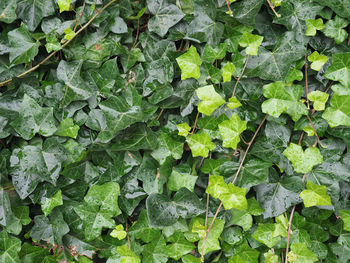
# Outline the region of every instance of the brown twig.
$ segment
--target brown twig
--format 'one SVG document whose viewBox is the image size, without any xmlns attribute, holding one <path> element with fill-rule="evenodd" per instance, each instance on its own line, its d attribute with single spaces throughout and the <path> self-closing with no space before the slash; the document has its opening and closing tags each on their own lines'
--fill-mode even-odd
<svg viewBox="0 0 350 263">
<path fill-rule="evenodd" d="M 236 89 L 239 82 L 244 73 L 246 67 L 248 62 L 249 58 L 250 55 L 248 55 L 245 62 L 244 66 L 241 73 L 238 78 L 236 82 L 233 90 L 232 97 L 236 96 L 235 95 Z"/>
<path fill-rule="evenodd" d="M 196 128 L 197 123 L 199 116 L 199 111 L 198 111 L 196 116 L 193 128 L 191 132 L 191 139 L 193 135 Z"/>
<path fill-rule="evenodd" d="M 98 16 L 108 7 L 112 4 L 118 0 L 112 0 L 108 3 L 91 18 L 83 27 L 81 27 L 71 39 L 66 41 L 62 46 L 62 49 L 68 45 L 68 44 L 74 40 L 77 35 L 78 35 L 90 25 L 96 18 Z M 32 67 L 28 70 L 16 76 L 18 78 L 20 78 L 34 71 L 51 58 L 55 55 L 56 55 L 58 51 L 54 51 L 44 59 L 38 64 L 36 66 Z M 0 87 L 14 80 L 11 78 L 5 81 L 1 82 L 0 83 Z"/>
<path fill-rule="evenodd" d="M 137 22 L 137 30 L 135 40 L 131 49 L 133 49 L 136 45 L 138 39 L 140 27 L 140 19 L 138 19 Z"/>
<path fill-rule="evenodd" d="M 232 184 L 234 184 L 237 178 L 239 173 L 241 170 L 246 157 L 248 152 L 256 137 L 267 118 L 268 116 L 269 115 L 265 115 L 265 116 L 259 125 L 252 138 L 249 142 L 248 146 L 241 161 L 240 160 L 240 165 L 236 173 L 233 182 L 232 180 Z M 204 252 L 206 244 L 206 241 L 207 239 L 211 229 L 220 211 L 223 204 L 221 201 L 220 204 L 215 213 L 211 223 L 208 228 L 206 232 L 206 235 L 203 240 L 203 244 L 201 252 L 201 258 L 204 259 Z"/>
<path fill-rule="evenodd" d="M 208 216 L 209 210 L 209 194 L 207 193 L 206 207 L 205 222 L 205 227 L 207 227 Z"/>
<path fill-rule="evenodd" d="M 230 4 L 228 0 L 226 0 L 226 3 L 229 10 L 229 14 L 232 18 L 233 17 L 233 13 L 231 9 Z"/>
<path fill-rule="evenodd" d="M 273 5 L 272 4 L 269 0 L 267 0 L 268 3 L 270 7 L 276 16 L 276 17 L 280 18 L 282 16 L 276 12 Z"/>
<path fill-rule="evenodd" d="M 308 96 L 308 70 L 307 57 L 305 54 L 305 82 L 306 88 L 305 86 L 306 90 L 306 98 L 307 108 L 310 109 L 310 106 Z"/>
<path fill-rule="evenodd" d="M 315 135 L 317 139 L 317 142 L 322 146 L 323 146 L 317 133 L 314 125 L 312 120 L 308 114 L 307 117 L 311 125 Z"/>
<path fill-rule="evenodd" d="M 162 108 L 156 119 L 158 121 L 162 114 L 164 110 L 163 108 Z"/>
<path fill-rule="evenodd" d="M 304 131 L 302 131 L 301 135 L 298 142 L 298 145 L 301 146 L 302 141 L 304 133 Z"/>
<path fill-rule="evenodd" d="M 76 21 L 76 23 L 73 30 L 75 32 L 78 25 L 79 23 L 80 25 L 80 21 L 84 11 L 85 7 L 85 1 L 84 1 L 82 9 Z"/>
</svg>

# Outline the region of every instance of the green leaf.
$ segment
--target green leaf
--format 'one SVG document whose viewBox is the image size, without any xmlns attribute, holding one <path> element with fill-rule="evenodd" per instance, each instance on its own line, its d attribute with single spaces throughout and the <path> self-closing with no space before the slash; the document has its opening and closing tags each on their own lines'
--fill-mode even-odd
<svg viewBox="0 0 350 263">
<path fill-rule="evenodd" d="M 62 136 L 70 137 L 75 139 L 77 137 L 79 129 L 79 126 L 74 124 L 74 122 L 72 118 L 67 118 L 63 120 L 58 127 L 56 133 L 55 131 L 55 135 Z"/>
<path fill-rule="evenodd" d="M 10 54 L 9 59 L 11 63 L 15 65 L 23 63 L 27 63 L 31 62 L 38 53 L 40 44 L 37 40 L 36 43 L 32 38 L 27 26 L 23 24 L 18 28 L 13 30 L 8 33 L 9 45 L 10 43 L 9 52 Z"/>
<path fill-rule="evenodd" d="M 157 149 L 151 153 L 152 157 L 155 158 L 162 166 L 169 156 L 177 160 L 181 159 L 183 152 L 184 142 L 183 138 L 173 135 L 166 133 L 161 133 L 159 137 L 158 138 L 158 149 Z"/>
<path fill-rule="evenodd" d="M 188 189 L 192 192 L 194 191 L 195 184 L 197 180 L 198 176 L 194 176 L 192 173 L 192 169 L 187 165 L 179 165 L 174 167 L 168 180 L 167 186 L 170 191 L 177 191 L 181 188 L 184 187 Z"/>
<path fill-rule="evenodd" d="M 210 136 L 206 133 L 201 133 L 199 134 L 195 134 L 191 137 L 186 139 L 186 141 L 188 144 L 191 150 L 193 158 L 194 157 L 201 156 L 206 158 L 207 156 L 208 158 L 209 151 L 215 150 L 216 146 L 211 140 Z"/>
<path fill-rule="evenodd" d="M 228 107 L 232 110 L 241 106 L 242 106 L 242 105 L 239 100 L 235 97 L 231 97 L 230 99 L 229 97 L 229 102 L 227 104 Z"/>
<path fill-rule="evenodd" d="M 124 239 L 127 235 L 127 234 L 124 230 L 124 228 L 122 224 L 120 224 L 116 226 L 110 234 L 110 236 L 111 236 L 120 240 Z"/>
<path fill-rule="evenodd" d="M 123 246 L 118 246 L 116 250 L 117 250 L 115 254 L 108 258 L 107 263 L 117 263 L 121 262 L 126 263 L 140 263 L 141 261 L 139 257 L 129 249 L 127 245 L 121 245 Z"/>
<path fill-rule="evenodd" d="M 348 210 L 340 210 L 339 213 L 343 222 L 344 222 L 344 230 L 349 231 L 350 231 L 350 211 Z"/>
<path fill-rule="evenodd" d="M 207 237 L 205 245 L 204 244 L 203 239 L 201 239 L 198 243 L 198 251 L 202 251 L 203 250 L 205 256 L 209 252 L 221 249 L 219 239 L 223 231 L 225 223 L 225 221 L 220 219 L 216 219 L 213 224 L 211 229 Z M 208 227 L 212 222 L 213 218 L 208 218 Z M 200 223 L 204 226 L 204 220 L 202 219 Z"/>
<path fill-rule="evenodd" d="M 313 184 L 311 181 L 308 181 L 306 185 L 307 189 L 302 191 L 300 194 L 300 196 L 303 200 L 305 207 L 318 206 L 323 206 L 332 205 L 330 196 L 328 195 L 326 190 L 326 186 L 318 185 Z"/>
<path fill-rule="evenodd" d="M 192 45 L 187 52 L 176 58 L 176 60 L 181 70 L 181 79 L 184 80 L 188 78 L 192 78 L 198 79 L 200 76 L 200 70 L 199 66 L 203 63 L 202 62 L 198 53 L 197 52 L 196 48 Z"/>
<path fill-rule="evenodd" d="M 325 109 L 325 105 L 328 100 L 329 96 L 330 95 L 326 93 L 321 91 L 312 91 L 314 92 L 310 92 L 308 95 L 309 100 L 314 102 L 314 106 L 313 104 L 314 109 L 318 111 L 322 111 Z"/>
<path fill-rule="evenodd" d="M 279 256 L 275 255 L 274 251 L 270 250 L 268 252 L 264 253 L 264 256 L 266 263 L 278 263 L 278 257 Z"/>
<path fill-rule="evenodd" d="M 235 72 L 235 67 L 233 63 L 229 62 L 228 62 L 222 67 L 221 71 L 222 71 L 223 82 L 227 82 L 231 81 L 232 74 Z"/>
<path fill-rule="evenodd" d="M 288 159 L 288 160 L 292 162 L 295 172 L 300 173 L 306 173 L 310 172 L 313 168 L 315 166 L 319 164 L 323 163 L 323 158 L 318 148 L 314 147 L 310 147 L 303 151 L 302 147 L 296 144 L 292 143 L 288 146 L 288 147 L 283 153 Z"/>
<path fill-rule="evenodd" d="M 312 62 L 311 67 L 313 70 L 320 71 L 325 63 L 328 61 L 328 57 L 323 55 L 321 55 L 316 51 L 314 51 L 309 57 L 308 55 L 308 60 Z"/>
<path fill-rule="evenodd" d="M 317 18 L 319 19 L 307 19 L 306 22 L 307 29 L 305 33 L 306 36 L 315 36 L 317 30 L 323 30 L 325 26 L 323 22 L 322 18 Z"/>
<path fill-rule="evenodd" d="M 35 100 L 28 96 L 24 94 L 23 100 L 21 104 L 19 113 L 19 117 L 10 124 L 20 136 L 29 141 L 37 133 L 47 137 L 52 135 L 56 132 L 55 120 L 53 116 L 53 108 L 45 108 L 40 106 Z"/>
<path fill-rule="evenodd" d="M 277 118 L 283 113 L 288 113 L 292 118 L 294 122 L 300 119 L 302 115 L 308 115 L 308 110 L 304 103 L 300 102 L 300 98 L 303 94 L 303 90 L 302 86 L 298 85 L 294 85 L 287 88 L 283 83 L 279 81 L 280 82 L 271 83 L 263 86 L 263 95 L 269 99 L 262 103 L 262 111 Z"/>
<path fill-rule="evenodd" d="M 166 263 L 168 260 L 168 252 L 166 247 L 166 243 L 163 235 L 159 235 L 158 238 L 157 238 L 150 243 L 144 245 L 142 253 L 142 262 L 149 263 Z"/>
<path fill-rule="evenodd" d="M 11 207 L 10 199 L 8 193 L 2 189 L 0 191 L 0 224 L 10 233 L 16 234 L 18 235 L 21 230 L 22 230 L 21 225 L 22 222 L 18 219 L 12 211 L 16 207 Z"/>
<path fill-rule="evenodd" d="M 349 23 L 349 21 L 338 16 L 335 16 L 334 20 L 329 20 L 327 21 L 323 30 L 323 32 L 327 37 L 334 38 L 335 42 L 338 44 L 342 43 L 347 37 L 348 35 L 347 31 L 344 29 L 343 28 L 347 27 Z"/>
<path fill-rule="evenodd" d="M 289 262 L 294 263 L 312 263 L 317 261 L 318 260 L 315 254 L 309 249 L 307 247 L 305 244 L 306 243 L 294 243 L 296 244 L 292 244 L 291 249 L 287 256 L 289 260 Z"/>
<path fill-rule="evenodd" d="M 65 35 L 64 36 L 64 40 L 70 40 L 75 37 L 76 33 L 69 27 L 64 30 Z"/>
<path fill-rule="evenodd" d="M 57 206 L 59 206 L 63 204 L 62 196 L 61 191 L 62 190 L 58 190 L 51 198 L 45 198 L 41 205 L 41 208 L 45 215 L 46 216 L 50 214 L 53 209 Z"/>
<path fill-rule="evenodd" d="M 216 198 L 220 199 L 223 203 L 225 209 L 227 210 L 233 208 L 240 210 L 247 210 L 248 206 L 247 200 L 245 196 L 246 192 L 246 189 L 237 187 L 232 184 L 226 184 L 222 176 L 210 175 L 209 178 L 209 185 L 205 192 Z"/>
<path fill-rule="evenodd" d="M 70 9 L 70 7 L 72 0 L 57 0 L 57 3 L 59 7 L 60 11 L 60 13 L 61 13 L 65 11 L 69 11 Z"/>
<path fill-rule="evenodd" d="M 212 112 L 220 106 L 225 103 L 225 101 L 215 90 L 213 85 L 209 85 L 200 88 L 196 90 L 197 97 L 202 100 L 201 101 L 198 106 L 198 111 L 209 116 L 213 113 Z"/>
<path fill-rule="evenodd" d="M 235 250 L 235 254 L 233 257 L 229 258 L 228 263 L 258 263 L 259 261 L 259 254 L 260 254 L 257 250 L 253 249 L 245 242 L 246 243 L 244 243 L 236 248 Z"/>
<path fill-rule="evenodd" d="M 215 60 L 219 60 L 224 58 L 226 54 L 227 44 L 228 43 L 220 43 L 220 45 L 218 46 L 212 46 L 208 44 L 205 45 L 202 57 L 203 62 L 214 63 Z"/>
<path fill-rule="evenodd" d="M 3 230 L 0 234 L 0 261 L 4 263 L 19 263 L 21 262 L 19 258 L 18 253 L 21 249 L 21 241 L 18 239 L 14 237 L 9 236 L 5 230 Z"/>
<path fill-rule="evenodd" d="M 334 92 L 331 98 L 330 103 L 330 107 L 328 107 L 322 115 L 322 119 L 323 117 L 328 123 L 330 127 L 335 127 L 340 125 L 349 126 L 350 126 L 350 108 L 349 108 L 347 103 L 350 98 L 350 88 L 346 88 L 340 85 L 334 85 L 332 88 Z"/>
<path fill-rule="evenodd" d="M 55 12 L 55 5 L 53 1 L 51 0 L 25 0 L 17 3 L 17 7 L 16 12 L 18 17 L 22 19 L 22 20 L 28 27 L 31 32 L 33 32 L 37 27 L 40 23 L 43 18 L 54 14 Z"/>
<path fill-rule="evenodd" d="M 346 53 L 336 53 L 332 55 L 332 63 L 327 69 L 324 75 L 327 78 L 334 81 L 338 81 L 345 86 L 350 86 L 350 52 Z"/>
<path fill-rule="evenodd" d="M 167 253 L 167 256 L 176 260 L 179 260 L 182 256 L 187 254 L 192 251 L 195 247 L 195 246 L 192 242 L 187 241 L 182 232 L 175 232 L 175 234 L 168 238 L 167 242 L 168 241 L 172 242 L 171 244 L 167 245 L 166 249 Z"/>
<path fill-rule="evenodd" d="M 246 32 L 248 33 L 244 33 L 242 37 L 239 42 L 239 45 L 243 47 L 246 47 L 245 52 L 248 55 L 254 55 L 254 56 L 258 54 L 258 50 L 260 45 L 261 45 L 264 38 L 264 37 L 258 35 L 254 35 L 250 33 Z"/>
<path fill-rule="evenodd" d="M 13 22 L 17 18 L 16 13 L 16 9 L 17 5 L 16 1 L 9 0 L 5 0 L 0 2 L 0 22 L 4 22 L 9 24 Z"/>
<path fill-rule="evenodd" d="M 156 240 L 160 237 L 162 237 L 159 230 L 150 227 L 148 219 L 146 210 L 142 210 L 136 222 L 132 225 L 128 231 L 128 234 L 135 237 L 135 238 L 140 239 L 144 242 L 147 243 L 151 242 L 152 240 Z M 160 241 L 157 242 L 161 242 L 161 239 Z"/>
<path fill-rule="evenodd" d="M 110 30 L 114 33 L 118 34 L 122 34 L 127 32 L 127 25 L 124 20 L 120 17 L 115 17 L 113 23 L 111 23 L 110 28 Z"/>
<path fill-rule="evenodd" d="M 191 127 L 186 123 L 180 123 L 182 124 L 177 124 L 176 126 L 178 130 L 178 135 L 186 137 L 191 129 Z"/>
<path fill-rule="evenodd" d="M 274 233 L 276 228 L 276 224 L 268 223 L 264 223 L 266 224 L 259 224 L 258 227 L 252 235 L 253 238 L 269 247 L 270 248 L 274 247 L 280 240 L 280 238 L 279 236 L 275 236 Z"/>
<path fill-rule="evenodd" d="M 53 34 L 51 34 L 46 37 L 46 42 L 45 46 L 48 53 L 50 53 L 52 51 L 57 51 L 62 49 L 62 47 L 60 43 L 58 41 L 55 35 Z"/>
<path fill-rule="evenodd" d="M 222 122 L 218 125 L 220 133 L 223 139 L 223 146 L 226 147 L 230 147 L 234 149 L 236 149 L 238 144 L 240 141 L 240 135 L 247 127 L 247 123 L 246 121 L 242 121 L 236 113 L 234 113 L 231 118 L 230 120 L 226 120 Z"/>
</svg>

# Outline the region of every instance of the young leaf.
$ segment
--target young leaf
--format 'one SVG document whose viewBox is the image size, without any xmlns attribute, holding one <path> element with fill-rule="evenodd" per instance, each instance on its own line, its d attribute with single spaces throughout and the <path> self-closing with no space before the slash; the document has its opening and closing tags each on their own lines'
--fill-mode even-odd
<svg viewBox="0 0 350 263">
<path fill-rule="evenodd" d="M 225 221 L 220 219 L 216 219 L 213 224 L 212 228 L 209 233 L 206 241 L 204 246 L 204 243 L 202 237 L 201 239 L 198 243 L 198 251 L 202 251 L 203 248 L 204 255 L 212 251 L 218 250 L 221 248 L 220 245 L 219 239 L 223 231 L 225 223 Z M 213 219 L 214 218 L 208 218 L 208 226 L 210 225 Z M 204 221 L 203 219 L 199 222 L 203 225 L 204 225 Z"/>
<path fill-rule="evenodd" d="M 206 133 L 201 133 L 199 134 L 195 134 L 191 137 L 186 139 L 186 141 L 188 144 L 191 150 L 193 158 L 194 157 L 201 156 L 206 158 L 207 156 L 208 158 L 209 151 L 215 150 L 216 146 L 211 140 L 210 136 Z"/>
<path fill-rule="evenodd" d="M 110 234 L 110 236 L 111 236 L 118 239 L 119 240 L 120 240 L 124 239 L 127 235 L 127 234 L 124 230 L 124 228 L 122 224 L 120 224 L 116 226 Z"/>
<path fill-rule="evenodd" d="M 230 120 L 226 120 L 222 122 L 218 125 L 220 133 L 223 139 L 223 146 L 226 147 L 230 147 L 234 149 L 237 149 L 237 145 L 240 141 L 240 134 L 245 130 L 247 126 L 247 122 L 246 121 L 242 121 L 236 113 L 234 113 L 231 118 Z"/>
<path fill-rule="evenodd" d="M 349 231 L 350 231 L 350 211 L 348 210 L 340 210 L 339 212 L 342 220 L 344 223 L 344 230 Z"/>
<path fill-rule="evenodd" d="M 232 74 L 234 73 L 235 69 L 235 67 L 233 63 L 229 62 L 227 62 L 222 68 L 222 72 L 223 82 L 227 82 L 231 81 Z"/>
<path fill-rule="evenodd" d="M 260 46 L 264 38 L 264 37 L 258 35 L 254 35 L 250 33 L 247 32 L 243 34 L 243 35 L 239 42 L 239 45 L 243 47 L 246 47 L 245 52 L 248 55 L 257 55 L 258 53 L 259 46 Z"/>
<path fill-rule="evenodd" d="M 326 93 L 321 91 L 312 91 L 314 92 L 310 92 L 308 95 L 309 100 L 314 102 L 314 104 L 313 106 L 315 110 L 320 111 L 321 111 L 325 109 L 325 104 L 328 100 L 329 94 Z"/>
<path fill-rule="evenodd" d="M 67 118 L 63 120 L 58 127 L 56 132 L 54 133 L 59 136 L 63 136 L 70 137 L 75 139 L 77 137 L 79 129 L 79 126 L 74 124 L 73 119 L 71 118 Z"/>
<path fill-rule="evenodd" d="M 202 63 L 202 62 L 196 48 L 193 46 L 191 46 L 188 51 L 177 58 L 176 59 L 177 62 L 181 70 L 181 79 L 184 80 L 192 77 L 196 79 L 200 78 L 200 67 L 199 67 Z"/>
<path fill-rule="evenodd" d="M 170 191 L 177 191 L 181 188 L 184 187 L 188 189 L 192 192 L 194 191 L 194 187 L 198 177 L 193 175 L 191 169 L 188 165 L 179 165 L 174 167 L 168 180 L 167 186 Z"/>
<path fill-rule="evenodd" d="M 62 49 L 62 47 L 60 43 L 58 41 L 55 35 L 53 34 L 51 34 L 46 37 L 46 42 L 45 46 L 48 53 L 50 53 L 52 51 L 57 51 Z"/>
<path fill-rule="evenodd" d="M 70 40 L 77 34 L 69 27 L 65 29 L 64 32 L 65 33 L 63 41 L 66 40 Z"/>
<path fill-rule="evenodd" d="M 307 173 L 311 171 L 315 165 L 317 165 L 323 163 L 323 158 L 318 148 L 314 147 L 310 147 L 303 151 L 302 147 L 296 144 L 292 143 L 284 150 L 283 155 L 285 155 L 288 159 L 288 160 L 292 162 L 295 172 L 300 173 Z"/>
<path fill-rule="evenodd" d="M 57 0 L 57 3 L 59 7 L 60 11 L 60 13 L 61 13 L 65 11 L 69 11 L 70 9 L 70 7 L 72 0 Z"/>
<path fill-rule="evenodd" d="M 349 21 L 336 15 L 334 19 L 335 20 L 329 20 L 327 21 L 323 30 L 323 32 L 327 37 L 334 38 L 335 42 L 338 44 L 342 43 L 347 37 L 348 35 L 347 31 L 344 29 L 343 28 L 347 27 L 349 23 Z"/>
<path fill-rule="evenodd" d="M 58 190 L 51 198 L 45 198 L 41 205 L 41 208 L 45 215 L 46 216 L 51 213 L 52 210 L 57 206 L 59 206 L 63 204 L 62 196 L 61 191 L 62 190 Z"/>
<path fill-rule="evenodd" d="M 346 52 L 348 53 L 337 53 L 332 55 L 332 63 L 327 69 L 324 75 L 327 78 L 334 81 L 338 81 L 345 86 L 350 86 L 350 52 Z"/>
<path fill-rule="evenodd" d="M 227 104 L 228 108 L 230 108 L 232 110 L 241 106 L 242 106 L 242 105 L 239 100 L 235 97 L 231 97 L 230 99 L 229 97 L 229 102 Z"/>
<path fill-rule="evenodd" d="M 220 106 L 225 103 L 225 101 L 215 90 L 213 85 L 209 85 L 200 88 L 196 90 L 197 97 L 202 100 L 201 101 L 198 106 L 198 111 L 206 115 L 210 116 L 212 112 Z"/>
<path fill-rule="evenodd" d="M 306 187 L 308 189 L 301 191 L 300 196 L 303 200 L 305 207 L 318 206 L 325 206 L 332 205 L 330 196 L 327 194 L 326 190 L 326 186 L 318 185 L 313 184 L 311 181 L 308 181 Z"/>
<path fill-rule="evenodd" d="M 108 258 L 107 263 L 115 263 L 119 262 L 132 263 L 141 263 L 141 261 L 139 257 L 129 249 L 127 245 L 121 245 L 123 246 L 118 246 L 116 250 L 118 252 Z"/>
<path fill-rule="evenodd" d="M 314 51 L 309 57 L 308 55 L 308 60 L 312 62 L 311 65 L 311 67 L 313 70 L 320 71 L 325 63 L 328 61 L 328 57 L 323 55 L 321 55 L 316 51 Z"/>
<path fill-rule="evenodd" d="M 259 224 L 258 227 L 252 235 L 253 238 L 269 247 L 270 248 L 274 247 L 280 240 L 281 239 L 279 236 L 275 236 L 274 233 L 276 228 L 276 224 L 269 223 L 265 223 L 263 224 Z"/>
<path fill-rule="evenodd" d="M 291 249 L 287 256 L 289 260 L 288 261 L 288 262 L 295 263 L 312 263 L 317 261 L 318 259 L 315 254 L 314 252 L 307 248 L 308 247 L 304 244 L 306 243 L 294 243 L 296 244 L 292 244 Z"/>
<path fill-rule="evenodd" d="M 321 30 L 324 29 L 325 25 L 324 27 L 323 20 L 320 18 L 316 19 L 307 19 L 306 22 L 307 29 L 305 33 L 306 36 L 315 36 L 317 30 Z"/>
<path fill-rule="evenodd" d="M 180 123 L 182 124 L 177 124 L 176 126 L 178 130 L 178 135 L 186 137 L 191 129 L 191 127 L 186 123 Z"/>
<path fill-rule="evenodd" d="M 223 59 L 225 56 L 226 55 L 227 43 L 220 43 L 220 45 L 214 47 L 208 44 L 205 45 L 202 57 L 203 62 L 214 63 L 215 60 Z"/>
<path fill-rule="evenodd" d="M 273 250 L 269 250 L 268 252 L 264 253 L 264 255 L 266 263 L 278 263 L 278 256 L 276 255 L 275 254 Z"/>
</svg>

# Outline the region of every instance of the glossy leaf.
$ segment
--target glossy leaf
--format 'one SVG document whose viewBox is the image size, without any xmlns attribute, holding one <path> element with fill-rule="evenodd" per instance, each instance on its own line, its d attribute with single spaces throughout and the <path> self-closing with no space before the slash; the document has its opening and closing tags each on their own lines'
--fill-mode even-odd
<svg viewBox="0 0 350 263">
<path fill-rule="evenodd" d="M 222 122 L 218 125 L 220 133 L 223 139 L 223 146 L 226 147 L 230 147 L 236 150 L 237 146 L 237 145 L 240 141 L 240 134 L 245 130 L 247 126 L 247 122 L 246 121 L 242 121 L 237 114 L 233 114 L 230 120 L 227 120 Z"/>
<path fill-rule="evenodd" d="M 307 247 L 305 244 L 306 243 L 295 243 L 297 244 L 292 244 L 291 249 L 291 250 L 287 256 L 290 262 L 299 263 L 312 263 L 317 261 L 317 258 L 315 254 L 309 249 Z"/>
<path fill-rule="evenodd" d="M 124 239 L 127 235 L 127 234 L 124 230 L 124 229 L 123 225 L 119 224 L 121 225 L 117 225 L 114 230 L 110 233 L 111 236 L 120 240 Z"/>
<path fill-rule="evenodd" d="M 45 215 L 46 216 L 51 213 L 51 212 L 54 208 L 63 204 L 62 195 L 61 190 L 59 190 L 50 198 L 45 198 L 41 205 L 41 208 Z"/>
<path fill-rule="evenodd" d="M 177 62 L 181 70 L 181 79 L 184 80 L 188 78 L 193 78 L 198 79 L 200 76 L 200 70 L 199 66 L 203 63 L 202 62 L 196 48 L 193 46 L 191 46 L 188 51 L 177 58 L 176 59 Z"/>
<path fill-rule="evenodd" d="M 348 34 L 344 28 L 349 24 L 349 21 L 338 16 L 335 16 L 334 20 L 329 20 L 327 21 L 323 30 L 323 32 L 327 37 L 334 38 L 335 42 L 338 44 L 339 44 L 345 40 L 347 38 Z"/>
<path fill-rule="evenodd" d="M 79 130 L 79 126 L 74 124 L 73 119 L 69 118 L 67 118 L 63 120 L 57 128 L 56 132 L 55 133 L 56 135 L 69 137 L 74 138 L 76 138 Z"/>
<path fill-rule="evenodd" d="M 303 199 L 305 207 L 318 206 L 318 205 L 323 206 L 331 205 L 331 200 L 329 196 L 326 191 L 326 186 L 318 185 L 313 184 L 311 181 L 308 181 L 306 185 L 307 190 L 303 190 L 300 194 L 300 197 Z"/>
<path fill-rule="evenodd" d="M 213 111 L 223 104 L 225 103 L 224 99 L 215 91 L 214 86 L 210 85 L 209 86 L 205 86 L 200 88 L 196 90 L 196 93 L 198 97 L 201 101 L 198 106 L 198 111 L 209 116 L 211 115 Z"/>
<path fill-rule="evenodd" d="M 61 13 L 65 11 L 69 11 L 72 0 L 57 0 L 57 3 L 59 7 L 60 11 L 60 13 Z"/>
<path fill-rule="evenodd" d="M 349 86 L 350 84 L 350 69 L 349 71 L 350 63 L 350 52 L 346 53 L 341 53 L 333 54 L 332 57 L 332 63 L 327 69 L 324 75 L 327 78 L 334 81 L 338 81 L 344 85 L 345 86 Z"/>
<path fill-rule="evenodd" d="M 313 106 L 315 110 L 320 111 L 324 110 L 325 109 L 325 105 L 328 100 L 329 95 L 327 93 L 319 91 L 312 91 L 314 92 L 310 92 L 308 95 L 309 100 L 314 102 L 314 104 Z"/>
<path fill-rule="evenodd" d="M 16 13 L 16 9 L 17 5 L 15 1 L 7 0 L 5 0 L 0 3 L 0 21 L 3 22 L 7 23 L 11 23 L 17 18 Z"/>
<path fill-rule="evenodd" d="M 259 46 L 260 46 L 263 40 L 263 37 L 258 35 L 254 35 L 250 33 L 244 33 L 242 37 L 239 42 L 239 45 L 246 48 L 244 52 L 248 55 L 257 55 L 258 53 Z"/>
<path fill-rule="evenodd" d="M 311 67 L 313 70 L 320 71 L 325 63 L 328 61 L 328 57 L 323 55 L 321 55 L 316 51 L 314 51 L 309 57 L 308 55 L 308 60 L 312 62 L 311 65 Z"/>
<path fill-rule="evenodd" d="M 210 151 L 215 150 L 216 146 L 211 140 L 210 136 L 206 133 L 203 133 L 199 134 L 195 134 L 191 137 L 187 138 L 186 140 L 191 150 L 193 158 L 194 157 L 198 156 L 207 157 Z"/>
<path fill-rule="evenodd" d="M 306 36 L 315 36 L 317 30 L 321 30 L 325 28 L 322 18 L 317 18 L 319 19 L 307 19 L 306 22 L 307 29 L 305 33 Z"/>
</svg>

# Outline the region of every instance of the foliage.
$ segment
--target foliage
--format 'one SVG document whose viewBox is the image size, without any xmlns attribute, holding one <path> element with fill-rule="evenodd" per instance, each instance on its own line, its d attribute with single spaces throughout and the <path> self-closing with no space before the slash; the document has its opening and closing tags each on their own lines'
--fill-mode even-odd
<svg viewBox="0 0 350 263">
<path fill-rule="evenodd" d="M 350 256 L 350 129 L 350 91 L 349 0 L 108 0 L 0 0 L 0 262 L 8 263 L 29 262 L 52 262 L 163 263 L 170 262 L 269 263 L 350 262 Z"/>
</svg>

